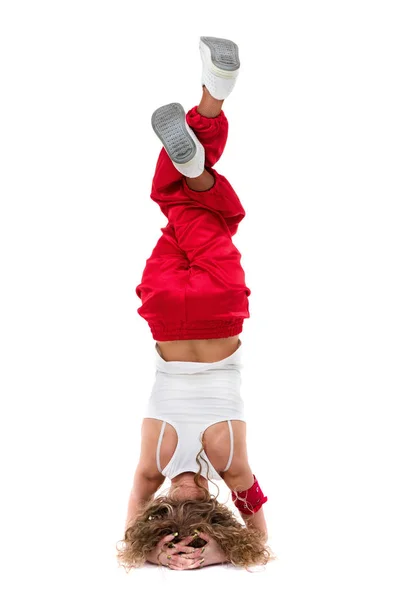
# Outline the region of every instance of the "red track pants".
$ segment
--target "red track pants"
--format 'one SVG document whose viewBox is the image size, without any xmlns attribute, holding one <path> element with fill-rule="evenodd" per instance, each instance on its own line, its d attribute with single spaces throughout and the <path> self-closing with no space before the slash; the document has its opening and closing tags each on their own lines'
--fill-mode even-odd
<svg viewBox="0 0 400 600">
<path fill-rule="evenodd" d="M 187 113 L 187 122 L 205 148 L 206 167 L 215 176 L 215 183 L 209 191 L 195 192 L 188 187 L 185 179 L 175 168 L 164 148 L 160 152 L 152 185 L 151 197 L 160 207 L 168 222 L 151 255 L 147 260 L 141 282 L 135 290 L 143 305 L 137 311 L 149 324 L 153 338 L 157 341 L 222 338 L 237 335 L 242 331 L 244 318 L 250 317 L 248 296 L 252 293 L 245 283 L 245 276 L 241 263 L 241 254 L 232 242 L 232 238 L 245 214 L 244 208 L 229 182 L 212 168 L 219 159 L 226 144 L 228 129 L 228 122 L 223 111 L 217 118 L 207 118 L 199 114 L 196 106 Z"/>
</svg>

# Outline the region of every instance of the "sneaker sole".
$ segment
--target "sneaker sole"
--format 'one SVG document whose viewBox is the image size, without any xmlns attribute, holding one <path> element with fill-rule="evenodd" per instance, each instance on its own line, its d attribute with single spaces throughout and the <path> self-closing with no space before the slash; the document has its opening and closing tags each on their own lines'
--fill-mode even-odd
<svg viewBox="0 0 400 600">
<path fill-rule="evenodd" d="M 225 71 L 235 71 L 240 68 L 239 51 L 238 46 L 230 40 L 212 37 L 200 37 L 200 40 L 207 45 L 211 53 L 211 60 L 214 66 Z"/>
<path fill-rule="evenodd" d="M 171 103 L 157 109 L 153 114 L 151 120 L 153 130 L 161 141 L 172 161 L 178 164 L 183 164 L 188 162 L 194 158 L 196 154 L 196 145 L 188 131 L 186 120 L 186 114 L 182 106 L 178 103 Z"/>
</svg>

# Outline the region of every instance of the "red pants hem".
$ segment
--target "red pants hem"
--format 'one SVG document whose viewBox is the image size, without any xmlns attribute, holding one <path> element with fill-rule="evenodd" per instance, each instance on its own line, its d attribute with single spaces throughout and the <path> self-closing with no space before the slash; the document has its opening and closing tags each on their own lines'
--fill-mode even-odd
<svg viewBox="0 0 400 600">
<path fill-rule="evenodd" d="M 191 340 L 210 339 L 218 339 L 232 337 L 240 334 L 243 329 L 243 317 L 236 319 L 211 320 L 192 322 L 186 322 L 182 321 L 174 323 L 170 322 L 167 323 L 159 321 L 148 321 L 149 326 L 153 337 L 155 341 Z"/>
</svg>

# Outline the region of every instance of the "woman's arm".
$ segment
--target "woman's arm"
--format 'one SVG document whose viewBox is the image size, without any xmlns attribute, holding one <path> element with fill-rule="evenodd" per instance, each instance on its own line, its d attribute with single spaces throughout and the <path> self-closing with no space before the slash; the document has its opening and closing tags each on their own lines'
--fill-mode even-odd
<svg viewBox="0 0 400 600">
<path fill-rule="evenodd" d="M 127 515 L 125 525 L 125 531 L 131 523 L 132 524 L 136 517 L 137 512 L 141 509 L 142 505 L 152 498 L 152 497 L 161 486 L 165 479 L 161 474 L 155 477 L 149 477 L 145 471 L 139 465 L 135 473 L 134 480 L 128 503 Z"/>
<path fill-rule="evenodd" d="M 266 534 L 266 542 L 268 539 L 268 532 L 263 507 L 262 507 L 253 515 L 249 515 L 241 513 L 241 515 L 247 527 L 251 527 L 260 530 Z"/>
<path fill-rule="evenodd" d="M 165 480 L 165 477 L 159 472 L 154 458 L 158 441 L 160 425 L 158 429 L 154 425 L 154 419 L 143 418 L 141 429 L 141 445 L 139 461 L 135 472 L 132 489 L 130 494 L 125 529 L 135 518 L 138 511 L 144 503 L 150 500 Z"/>
<path fill-rule="evenodd" d="M 254 484 L 253 471 L 245 460 L 244 462 L 240 464 L 236 462 L 234 470 L 229 469 L 227 472 L 223 473 L 223 479 L 230 490 L 240 492 L 248 489 Z M 254 514 L 249 515 L 240 513 L 247 527 L 251 527 L 264 532 L 268 538 L 267 526 L 263 509 L 262 507 Z"/>
</svg>

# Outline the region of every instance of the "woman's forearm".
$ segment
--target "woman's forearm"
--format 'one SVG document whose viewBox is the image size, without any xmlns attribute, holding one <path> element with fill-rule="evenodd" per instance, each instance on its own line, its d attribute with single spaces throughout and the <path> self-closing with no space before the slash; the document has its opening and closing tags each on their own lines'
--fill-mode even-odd
<svg viewBox="0 0 400 600">
<path fill-rule="evenodd" d="M 136 472 L 132 489 L 130 494 L 125 525 L 125 530 L 135 519 L 137 514 L 145 503 L 152 498 L 162 484 L 159 480 L 150 479 L 140 473 Z"/>
<path fill-rule="evenodd" d="M 128 528 L 131 523 L 135 520 L 137 512 L 138 512 L 140 508 L 141 502 L 137 497 L 133 489 L 132 491 L 129 499 L 127 513 L 125 524 L 125 530 Z"/>
<path fill-rule="evenodd" d="M 268 532 L 264 512 L 262 507 L 259 511 L 254 514 L 250 515 L 245 514 L 241 513 L 241 515 L 247 527 L 251 527 L 256 529 L 265 533 L 267 540 L 268 538 Z"/>
</svg>

